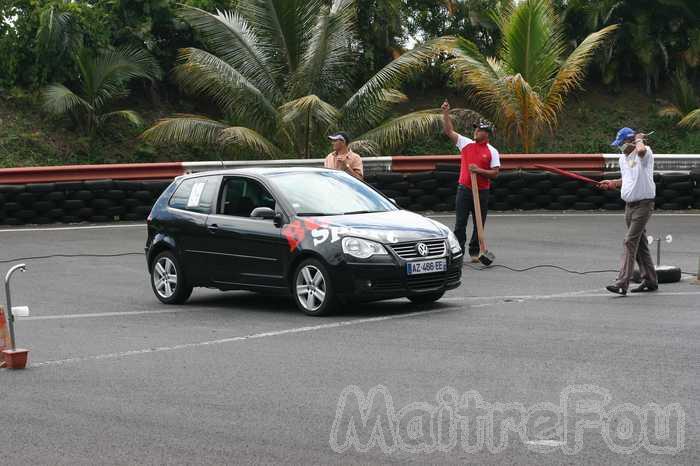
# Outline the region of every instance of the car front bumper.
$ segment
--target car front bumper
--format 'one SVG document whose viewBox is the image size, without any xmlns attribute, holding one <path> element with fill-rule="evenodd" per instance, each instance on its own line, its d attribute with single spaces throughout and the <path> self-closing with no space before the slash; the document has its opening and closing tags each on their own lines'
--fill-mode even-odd
<svg viewBox="0 0 700 466">
<path fill-rule="evenodd" d="M 349 301 L 370 301 L 397 298 L 449 290 L 459 287 L 461 283 L 462 266 L 464 255 L 453 257 L 447 256 L 447 268 L 446 272 L 420 274 L 411 276 L 407 275 L 406 270 L 407 261 L 397 261 L 390 263 L 354 262 L 345 262 L 332 268 L 331 272 L 335 290 L 339 297 Z"/>
</svg>

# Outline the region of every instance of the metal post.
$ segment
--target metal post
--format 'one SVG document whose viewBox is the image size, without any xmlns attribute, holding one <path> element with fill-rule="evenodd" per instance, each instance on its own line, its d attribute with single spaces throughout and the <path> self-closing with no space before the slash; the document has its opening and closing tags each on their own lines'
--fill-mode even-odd
<svg viewBox="0 0 700 466">
<path fill-rule="evenodd" d="M 5 277 L 5 287 L 7 307 L 9 331 L 10 331 L 10 336 L 11 350 L 15 351 L 16 347 L 15 343 L 14 322 L 14 316 L 12 310 L 11 300 L 10 285 L 10 281 L 11 277 L 15 271 L 19 270 L 22 272 L 26 271 L 26 264 L 19 264 L 12 267 L 7 273 Z"/>
<path fill-rule="evenodd" d="M 661 265 L 661 258 L 660 260 L 661 254 L 661 238 L 658 238 L 656 239 L 657 243 L 657 265 Z"/>
</svg>

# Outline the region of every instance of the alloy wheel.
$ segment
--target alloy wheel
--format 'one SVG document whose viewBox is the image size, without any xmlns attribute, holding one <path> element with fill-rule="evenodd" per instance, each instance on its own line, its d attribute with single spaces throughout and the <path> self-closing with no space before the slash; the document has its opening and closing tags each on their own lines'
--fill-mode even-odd
<svg viewBox="0 0 700 466">
<path fill-rule="evenodd" d="M 162 298 L 169 299 L 175 294 L 178 284 L 178 279 L 177 270 L 172 260 L 168 257 L 161 257 L 156 263 L 154 267 L 153 280 L 155 290 Z"/>
<path fill-rule="evenodd" d="M 314 312 L 321 308 L 325 302 L 327 289 L 325 279 L 321 271 L 316 267 L 312 265 L 306 265 L 300 271 L 297 276 L 296 285 L 296 292 L 299 302 L 306 311 Z"/>
</svg>

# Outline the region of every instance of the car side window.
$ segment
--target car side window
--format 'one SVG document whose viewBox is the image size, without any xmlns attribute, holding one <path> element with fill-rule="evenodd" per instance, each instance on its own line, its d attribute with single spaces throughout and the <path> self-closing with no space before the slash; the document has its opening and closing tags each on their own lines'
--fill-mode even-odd
<svg viewBox="0 0 700 466">
<path fill-rule="evenodd" d="M 202 213 L 210 213 L 212 205 L 216 196 L 217 179 L 209 177 L 197 177 L 183 181 L 172 196 L 169 203 L 170 207 L 185 210 Z"/>
<path fill-rule="evenodd" d="M 225 179 L 221 195 L 221 201 L 218 208 L 218 213 L 224 215 L 243 217 L 250 217 L 251 212 L 256 208 L 261 207 L 268 207 L 275 210 L 276 206 L 276 201 L 265 187 L 255 180 L 241 177 L 232 177 Z"/>
</svg>

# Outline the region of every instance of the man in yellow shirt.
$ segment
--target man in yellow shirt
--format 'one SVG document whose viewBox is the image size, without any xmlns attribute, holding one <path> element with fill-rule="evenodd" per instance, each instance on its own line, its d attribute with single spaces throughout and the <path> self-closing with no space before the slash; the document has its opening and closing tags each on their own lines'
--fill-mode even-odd
<svg viewBox="0 0 700 466">
<path fill-rule="evenodd" d="M 324 167 L 330 169 L 341 170 L 361 180 L 363 179 L 363 165 L 361 157 L 349 149 L 350 138 L 345 132 L 339 132 L 328 137 L 332 142 L 333 148 L 333 152 L 328 155 L 324 162 Z"/>
</svg>

